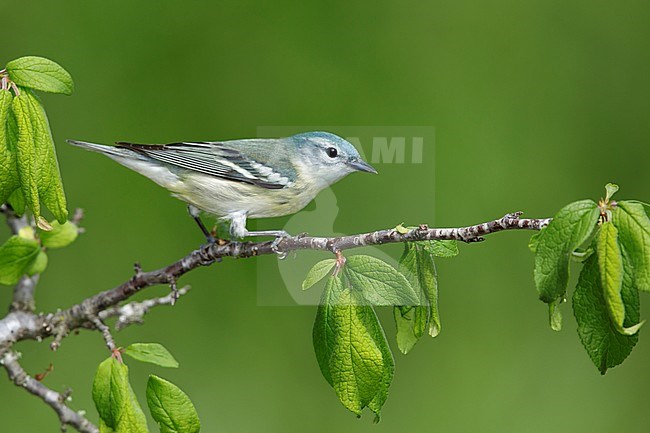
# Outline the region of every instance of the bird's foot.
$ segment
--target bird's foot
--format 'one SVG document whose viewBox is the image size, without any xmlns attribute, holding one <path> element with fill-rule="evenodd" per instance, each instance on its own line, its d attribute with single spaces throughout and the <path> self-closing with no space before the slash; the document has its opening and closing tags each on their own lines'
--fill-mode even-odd
<svg viewBox="0 0 650 433">
<path fill-rule="evenodd" d="M 285 252 L 280 249 L 280 245 L 285 239 L 289 237 L 288 234 L 285 236 L 279 236 L 274 239 L 271 245 L 271 249 L 274 253 L 278 255 L 278 258 L 283 259 L 287 257 L 287 252 Z"/>
</svg>

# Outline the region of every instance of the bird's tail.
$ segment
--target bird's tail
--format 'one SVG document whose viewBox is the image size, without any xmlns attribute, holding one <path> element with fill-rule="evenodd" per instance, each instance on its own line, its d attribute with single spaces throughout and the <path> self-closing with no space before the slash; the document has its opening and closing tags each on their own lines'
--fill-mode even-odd
<svg viewBox="0 0 650 433">
<path fill-rule="evenodd" d="M 115 146 L 111 146 L 86 142 L 74 140 L 67 140 L 68 143 L 75 146 L 87 149 L 88 150 L 100 153 L 113 157 L 131 157 L 131 158 L 140 156 L 137 153 L 125 148 Z"/>
</svg>

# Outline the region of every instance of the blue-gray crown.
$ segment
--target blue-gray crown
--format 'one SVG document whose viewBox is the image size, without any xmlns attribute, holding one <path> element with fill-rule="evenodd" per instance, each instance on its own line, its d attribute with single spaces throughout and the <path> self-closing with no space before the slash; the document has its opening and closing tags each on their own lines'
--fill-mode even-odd
<svg viewBox="0 0 650 433">
<path fill-rule="evenodd" d="M 321 131 L 314 131 L 312 132 L 308 132 L 297 134 L 291 137 L 295 141 L 297 145 L 305 144 L 315 139 L 325 140 L 335 145 L 348 156 L 353 157 L 359 157 L 359 154 L 357 150 L 353 145 L 343 138 L 332 133 Z"/>
</svg>

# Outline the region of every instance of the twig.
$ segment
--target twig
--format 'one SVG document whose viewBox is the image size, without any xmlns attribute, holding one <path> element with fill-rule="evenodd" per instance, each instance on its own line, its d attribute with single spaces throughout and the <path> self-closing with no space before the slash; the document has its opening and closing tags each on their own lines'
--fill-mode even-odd
<svg viewBox="0 0 650 433">
<path fill-rule="evenodd" d="M 89 314 L 90 321 L 94 324 L 95 328 L 101 332 L 106 344 L 106 345 L 111 352 L 115 352 L 117 349 L 117 347 L 110 331 L 110 328 L 102 322 L 102 321 L 99 317 L 95 315 Z"/>
<path fill-rule="evenodd" d="M 31 312 L 35 310 L 34 291 L 39 278 L 37 274 L 31 277 L 27 276 L 23 276 L 14 288 L 13 300 L 10 307 L 10 311 L 22 310 Z M 7 224 L 11 230 L 12 234 L 16 235 L 24 228 L 30 226 L 26 215 L 19 217 L 8 204 L 0 204 L 0 212 L 4 214 L 6 219 Z"/>
<path fill-rule="evenodd" d="M 37 274 L 30 277 L 26 275 L 21 278 L 14 288 L 14 291 L 12 303 L 10 307 L 10 311 L 26 311 L 31 312 L 35 311 L 34 290 L 40 276 Z"/>
<path fill-rule="evenodd" d="M 76 208 L 74 213 L 70 221 L 74 224 L 78 226 L 80 224 L 84 217 L 84 212 L 82 208 Z"/>
<path fill-rule="evenodd" d="M 7 224 L 14 235 L 19 233 L 20 229 L 29 225 L 26 215 L 19 217 L 14 211 L 8 204 L 0 204 L 0 213 L 4 214 L 6 219 Z"/>
<path fill-rule="evenodd" d="M 12 351 L 8 351 L 0 358 L 0 362 L 6 370 L 11 381 L 17 386 L 23 388 L 32 394 L 40 398 L 56 412 L 59 418 L 62 428 L 69 424 L 81 433 L 99 433 L 98 428 L 85 418 L 83 412 L 76 412 L 69 408 L 65 403 L 66 399 L 66 395 L 55 392 L 27 374 L 18 361 L 18 354 Z"/>
<path fill-rule="evenodd" d="M 174 305 L 176 299 L 173 292 L 165 296 L 146 300 L 139 302 L 131 302 L 121 306 L 114 306 L 100 312 L 99 315 L 100 319 L 104 320 L 111 317 L 118 317 L 115 326 L 116 330 L 121 330 L 132 324 L 140 324 L 144 323 L 144 315 L 148 313 L 151 308 L 161 305 Z M 185 295 L 189 292 L 191 286 L 185 286 L 177 291 L 178 297 Z"/>
</svg>

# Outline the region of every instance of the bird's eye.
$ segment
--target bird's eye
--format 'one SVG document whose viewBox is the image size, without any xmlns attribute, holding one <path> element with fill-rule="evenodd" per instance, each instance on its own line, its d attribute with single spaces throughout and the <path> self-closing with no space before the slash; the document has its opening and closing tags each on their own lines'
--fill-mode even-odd
<svg viewBox="0 0 650 433">
<path fill-rule="evenodd" d="M 326 149 L 326 151 L 327 155 L 331 158 L 335 158 L 338 154 L 338 153 L 337 149 L 333 147 L 330 147 Z"/>
</svg>

